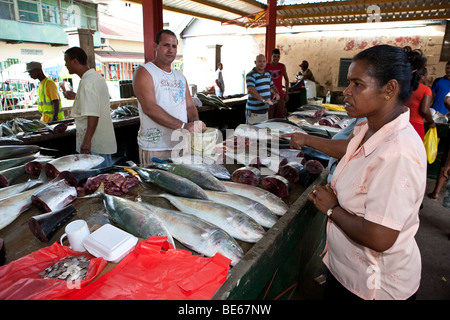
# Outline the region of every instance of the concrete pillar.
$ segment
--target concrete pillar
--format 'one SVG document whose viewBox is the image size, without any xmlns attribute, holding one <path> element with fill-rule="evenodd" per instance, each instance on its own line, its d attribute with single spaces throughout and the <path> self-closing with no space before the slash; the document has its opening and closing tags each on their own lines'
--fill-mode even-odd
<svg viewBox="0 0 450 320">
<path fill-rule="evenodd" d="M 96 31 L 91 29 L 77 28 L 66 28 L 65 31 L 68 37 L 68 43 L 69 47 L 80 47 L 86 52 L 88 59 L 88 64 L 90 68 L 95 68 L 95 61 L 94 44 L 93 35 Z"/>
</svg>

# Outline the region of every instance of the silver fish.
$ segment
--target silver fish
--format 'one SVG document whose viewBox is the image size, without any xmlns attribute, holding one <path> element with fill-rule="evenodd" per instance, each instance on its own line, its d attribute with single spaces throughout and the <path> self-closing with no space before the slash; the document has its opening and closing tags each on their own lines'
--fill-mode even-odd
<svg viewBox="0 0 450 320">
<path fill-rule="evenodd" d="M 263 237 L 265 230 L 246 214 L 236 209 L 226 205 L 209 200 L 190 199 L 166 194 L 158 195 L 165 198 L 181 211 L 195 216 L 211 223 L 221 228 L 222 229 L 235 239 L 251 243 L 255 243 Z"/>
<path fill-rule="evenodd" d="M 152 205 L 146 202 L 141 203 L 149 208 L 163 220 L 173 237 L 188 248 L 199 253 L 209 257 L 214 256 L 217 252 L 231 260 L 231 265 L 234 266 L 243 258 L 244 252 L 234 238 L 220 228 L 204 220 L 191 215 L 179 211 L 166 209 Z"/>
<path fill-rule="evenodd" d="M 33 194 L 31 198 L 33 204 L 37 207 L 43 212 L 50 212 L 62 209 L 63 208 L 72 202 L 77 198 L 77 191 L 75 187 L 69 185 L 66 180 L 62 179 L 54 179 L 45 185 Z"/>
<path fill-rule="evenodd" d="M 259 224 L 264 227 L 270 228 L 277 222 L 278 218 L 270 209 L 258 202 L 240 195 L 227 192 L 220 192 L 216 191 L 204 190 L 210 200 L 227 205 L 243 212 L 255 220 Z"/>
<path fill-rule="evenodd" d="M 87 154 L 74 154 L 60 157 L 49 162 L 45 165 L 45 169 L 48 177 L 55 178 L 60 172 L 65 171 L 80 170 L 84 170 L 91 169 L 99 165 L 104 161 L 103 157 L 97 155 Z"/>
<path fill-rule="evenodd" d="M 142 203 L 111 195 L 106 194 L 102 191 L 101 195 L 105 206 L 112 220 L 124 229 L 134 235 L 141 238 L 146 239 L 151 236 L 156 236 L 167 237 L 167 241 L 172 244 L 175 249 L 175 244 L 171 234 L 168 230 L 166 226 L 158 216 L 154 214 L 152 210 L 142 205 Z"/>
<path fill-rule="evenodd" d="M 45 186 L 45 185 L 39 187 L 30 189 L 26 191 L 5 198 L 0 200 L 0 230 L 9 225 L 13 221 L 22 213 L 26 211 L 31 208 L 32 204 L 31 198 L 33 194 Z"/>
<path fill-rule="evenodd" d="M 270 192 L 255 186 L 254 186 L 232 182 L 224 181 L 222 182 L 227 189 L 227 191 L 236 194 L 246 197 L 261 203 L 271 210 L 275 214 L 279 216 L 283 215 L 288 211 L 289 207 L 282 199 Z"/>
<path fill-rule="evenodd" d="M 41 147 L 40 147 L 36 145 L 3 145 L 5 146 L 0 146 L 0 159 L 6 159 L 13 158 L 19 156 L 23 156 L 29 154 L 35 153 L 41 150 Z"/>
<path fill-rule="evenodd" d="M 139 175 L 145 182 L 154 184 L 167 192 L 180 196 L 195 198 L 200 199 L 208 199 L 202 188 L 195 183 L 186 178 L 177 175 L 173 173 L 157 169 L 153 169 L 141 168 L 134 166 L 131 168 L 136 171 Z"/>
<path fill-rule="evenodd" d="M 2 199 L 19 193 L 34 187 L 38 185 L 43 183 L 44 181 L 40 179 L 29 179 L 28 181 L 3 188 L 0 189 L 0 199 Z"/>
<path fill-rule="evenodd" d="M 218 179 L 208 172 L 197 169 L 184 164 L 162 163 L 153 163 L 152 166 L 153 167 L 167 171 L 188 179 L 196 184 L 202 188 L 208 190 L 223 191 L 227 190 Z"/>
<path fill-rule="evenodd" d="M 232 177 L 230 173 L 223 164 L 216 163 L 216 161 L 210 157 L 198 155 L 185 155 L 185 156 L 173 158 L 169 160 L 176 164 L 182 164 L 187 165 L 191 167 L 206 171 L 210 173 L 217 178 L 222 179 L 228 180 Z"/>
</svg>

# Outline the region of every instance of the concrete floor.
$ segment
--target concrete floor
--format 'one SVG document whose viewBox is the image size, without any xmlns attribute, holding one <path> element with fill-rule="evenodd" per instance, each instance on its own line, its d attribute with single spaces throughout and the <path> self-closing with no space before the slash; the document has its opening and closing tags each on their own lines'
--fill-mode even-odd
<svg viewBox="0 0 450 320">
<path fill-rule="evenodd" d="M 420 211 L 420 226 L 416 238 L 422 257 L 422 274 L 421 285 L 417 293 L 417 300 L 450 300 L 450 210 L 442 206 L 442 203 L 446 189 L 444 185 L 438 200 L 431 200 L 426 196 L 423 201 L 423 207 Z M 300 286 L 294 299 L 319 300 L 323 298 L 323 287 L 319 285 L 314 281 L 310 280 Z M 308 279 L 312 279 L 324 273 L 324 267 L 320 257 L 315 257 L 311 263 L 311 268 L 308 272 Z M 435 180 L 428 180 L 427 193 L 431 192 L 435 184 Z"/>
</svg>

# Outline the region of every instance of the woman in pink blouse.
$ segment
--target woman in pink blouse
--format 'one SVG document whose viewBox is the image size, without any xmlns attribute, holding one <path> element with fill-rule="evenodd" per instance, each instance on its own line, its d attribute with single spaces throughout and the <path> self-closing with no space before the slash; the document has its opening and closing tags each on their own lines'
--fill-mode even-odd
<svg viewBox="0 0 450 320">
<path fill-rule="evenodd" d="M 331 183 L 325 186 L 317 185 L 308 196 L 319 211 L 328 216 L 326 253 L 323 260 L 328 269 L 326 297 L 340 298 L 385 299 L 414 299 L 420 284 L 421 270 L 420 252 L 414 238 L 419 226 L 418 214 L 425 190 L 427 161 L 423 143 L 409 121 L 409 109 L 404 106 L 412 92 L 411 67 L 405 54 L 401 49 L 386 45 L 378 45 L 363 51 L 355 56 L 348 72 L 349 85 L 344 91 L 346 111 L 350 117 L 367 119 L 359 124 L 347 140 L 329 142 L 330 140 L 298 134 L 291 135 L 291 147 L 296 148 L 309 145 L 332 156 L 340 159 L 332 178 Z"/>
</svg>

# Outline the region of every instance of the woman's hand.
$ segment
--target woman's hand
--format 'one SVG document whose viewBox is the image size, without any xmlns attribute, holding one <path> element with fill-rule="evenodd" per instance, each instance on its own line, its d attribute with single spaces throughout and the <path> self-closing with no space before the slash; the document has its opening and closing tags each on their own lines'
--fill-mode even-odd
<svg viewBox="0 0 450 320">
<path fill-rule="evenodd" d="M 308 135 L 301 133 L 292 133 L 290 134 L 284 134 L 279 137 L 284 138 L 290 138 L 290 148 L 295 149 L 299 149 L 303 146 L 307 145 L 307 143 Z"/>
<path fill-rule="evenodd" d="M 319 211 L 326 215 L 327 211 L 331 208 L 339 204 L 336 196 L 333 190 L 329 184 L 324 186 L 320 185 L 316 185 L 311 193 L 307 197 L 307 199 L 314 203 L 314 204 Z"/>
</svg>

